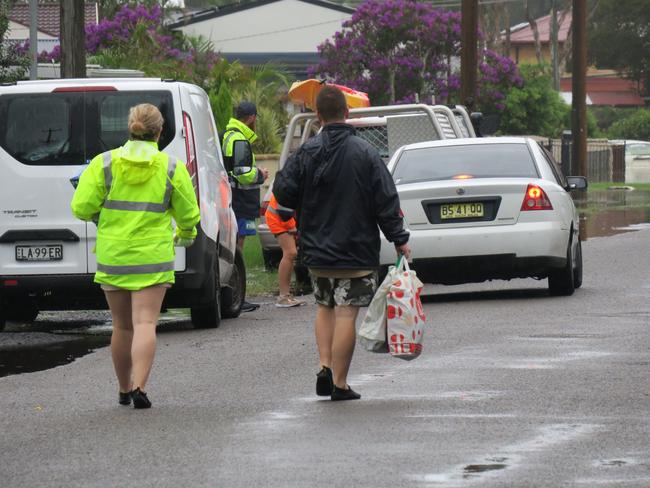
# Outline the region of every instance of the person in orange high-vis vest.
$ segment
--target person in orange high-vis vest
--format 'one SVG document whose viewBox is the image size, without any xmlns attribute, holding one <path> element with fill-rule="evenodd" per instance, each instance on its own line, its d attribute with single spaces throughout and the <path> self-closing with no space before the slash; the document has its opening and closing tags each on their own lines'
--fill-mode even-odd
<svg viewBox="0 0 650 488">
<path fill-rule="evenodd" d="M 274 235 L 278 241 L 282 250 L 282 258 L 279 264 L 278 270 L 279 290 L 279 296 L 276 302 L 276 307 L 282 308 L 299 306 L 305 303 L 293 297 L 290 291 L 290 285 L 295 259 L 297 255 L 296 241 L 297 229 L 294 210 L 281 206 L 272 194 L 272 196 L 265 214 L 266 221 L 270 231 Z"/>
</svg>

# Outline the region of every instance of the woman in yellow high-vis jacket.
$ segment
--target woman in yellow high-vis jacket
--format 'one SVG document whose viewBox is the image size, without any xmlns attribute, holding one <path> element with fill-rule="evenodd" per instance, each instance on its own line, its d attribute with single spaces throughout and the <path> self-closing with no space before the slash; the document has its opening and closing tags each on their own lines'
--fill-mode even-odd
<svg viewBox="0 0 650 488">
<path fill-rule="evenodd" d="M 82 174 L 71 204 L 72 212 L 77 218 L 87 221 L 94 220 L 98 224 L 96 249 L 97 265 L 95 280 L 104 290 L 113 320 L 111 347 L 113 362 L 119 385 L 119 404 L 129 405 L 133 399 L 134 408 L 149 408 L 151 404 L 144 389 L 151 370 L 156 346 L 156 325 L 166 290 L 174 281 L 174 243 L 181 246 L 190 246 L 195 237 L 200 214 L 191 180 L 183 162 L 158 150 L 157 143 L 162 130 L 163 118 L 159 110 L 151 104 L 142 104 L 131 108 L 128 123 L 130 139 L 124 146 L 96 156 Z M 176 223 L 176 232 L 173 236 L 172 217 Z"/>
</svg>

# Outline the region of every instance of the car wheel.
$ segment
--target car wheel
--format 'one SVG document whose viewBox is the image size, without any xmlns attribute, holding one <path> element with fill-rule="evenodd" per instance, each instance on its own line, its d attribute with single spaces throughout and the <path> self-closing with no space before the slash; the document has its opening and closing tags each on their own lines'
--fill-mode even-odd
<svg viewBox="0 0 650 488">
<path fill-rule="evenodd" d="M 6 323 L 6 319 L 3 312 L 0 309 L 0 332 L 4 330 Z"/>
<path fill-rule="evenodd" d="M 221 295 L 219 273 L 219 266 L 218 253 L 215 253 L 212 273 L 208 278 L 202 294 L 206 298 L 206 302 L 200 305 L 191 308 L 191 320 L 195 328 L 216 328 L 220 325 L 221 301 Z"/>
<path fill-rule="evenodd" d="M 576 289 L 580 288 L 582 284 L 583 272 L 583 266 L 581 245 L 581 241 L 578 242 L 576 249 L 575 261 L 574 276 L 574 288 Z"/>
<path fill-rule="evenodd" d="M 566 264 L 562 268 L 551 270 L 548 277 L 548 284 L 551 295 L 560 296 L 569 296 L 573 294 L 575 289 L 574 278 L 573 256 L 572 249 L 572 243 L 569 241 L 567 252 Z"/>
<path fill-rule="evenodd" d="M 241 312 L 242 305 L 245 299 L 246 293 L 246 272 L 243 257 L 241 251 L 237 249 L 235 255 L 235 260 L 232 275 L 228 284 L 221 289 L 221 316 L 224 318 L 235 318 L 239 316 Z"/>
<path fill-rule="evenodd" d="M 282 257 L 282 250 L 270 250 L 262 249 L 263 258 L 265 267 L 268 270 L 273 270 L 277 269 Z"/>
</svg>

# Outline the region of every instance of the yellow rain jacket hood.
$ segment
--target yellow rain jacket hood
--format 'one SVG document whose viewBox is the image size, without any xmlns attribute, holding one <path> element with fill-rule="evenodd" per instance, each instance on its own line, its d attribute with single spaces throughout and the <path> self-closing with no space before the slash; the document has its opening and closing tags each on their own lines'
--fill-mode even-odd
<svg viewBox="0 0 650 488">
<path fill-rule="evenodd" d="M 72 212 L 76 217 L 87 221 L 96 220 L 98 224 L 96 252 L 97 262 L 96 282 L 131 290 L 136 290 L 157 284 L 174 282 L 174 257 L 172 217 L 177 225 L 176 233 L 181 237 L 190 238 L 196 237 L 196 228 L 200 215 L 194 190 L 185 164 L 176 158 L 159 151 L 156 143 L 143 141 L 128 141 L 124 146 L 96 156 L 82 174 L 71 204 Z"/>
</svg>

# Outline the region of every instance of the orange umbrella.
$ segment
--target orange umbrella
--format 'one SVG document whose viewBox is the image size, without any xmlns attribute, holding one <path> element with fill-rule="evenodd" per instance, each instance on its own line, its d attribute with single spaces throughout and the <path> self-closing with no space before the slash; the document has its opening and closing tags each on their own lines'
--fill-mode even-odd
<svg viewBox="0 0 650 488">
<path fill-rule="evenodd" d="M 355 90 L 345 86 L 322 82 L 316 79 L 309 79 L 307 80 L 293 83 L 288 93 L 292 102 L 297 103 L 303 103 L 307 109 L 315 110 L 316 106 L 316 98 L 323 86 L 328 85 L 334 86 L 340 89 L 346 97 L 348 108 L 370 107 L 370 102 L 367 93 Z"/>
</svg>

